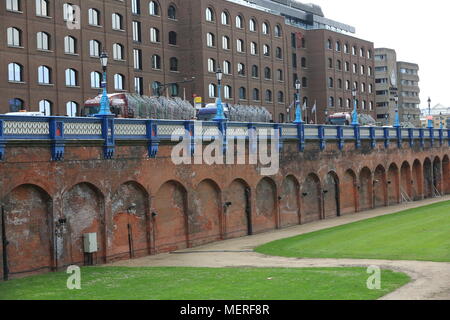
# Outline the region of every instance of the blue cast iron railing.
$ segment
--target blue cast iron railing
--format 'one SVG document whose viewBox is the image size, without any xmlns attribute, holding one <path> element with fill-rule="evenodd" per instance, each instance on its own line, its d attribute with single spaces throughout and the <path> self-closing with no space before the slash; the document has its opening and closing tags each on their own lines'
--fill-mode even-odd
<svg viewBox="0 0 450 320">
<path fill-rule="evenodd" d="M 444 145 L 445 141 L 450 147 L 450 129 L 440 129 L 420 128 L 416 129 L 376 127 L 342 126 L 311 125 L 299 124 L 240 123 L 232 122 L 213 122 L 181 121 L 142 119 L 126 119 L 107 117 L 91 118 L 51 117 L 37 117 L 0 115 L 0 160 L 4 160 L 5 150 L 8 143 L 16 142 L 31 143 L 40 141 L 48 142 L 52 147 L 52 161 L 60 161 L 64 159 L 65 146 L 75 141 L 80 142 L 96 142 L 104 146 L 104 159 L 110 159 L 114 157 L 115 147 L 118 141 L 138 141 L 145 142 L 148 147 L 148 157 L 156 158 L 161 142 L 178 141 L 184 138 L 190 140 L 191 152 L 193 152 L 196 141 L 202 140 L 209 141 L 218 138 L 223 138 L 224 152 L 230 139 L 245 139 L 251 141 L 262 134 L 266 136 L 274 132 L 279 133 L 279 143 L 280 149 L 285 141 L 296 141 L 300 152 L 304 151 L 306 143 L 316 143 L 323 151 L 327 144 L 336 144 L 341 151 L 347 143 L 353 143 L 356 149 L 360 148 L 363 141 L 369 141 L 372 148 L 376 147 L 377 143 L 382 141 L 386 149 L 393 143 L 400 149 L 406 141 L 411 148 L 415 146 L 424 148 L 427 140 L 431 147 Z"/>
</svg>

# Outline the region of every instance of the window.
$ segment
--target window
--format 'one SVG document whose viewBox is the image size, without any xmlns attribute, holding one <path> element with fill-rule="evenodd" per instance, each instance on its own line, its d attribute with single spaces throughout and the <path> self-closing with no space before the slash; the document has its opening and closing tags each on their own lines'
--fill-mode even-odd
<svg viewBox="0 0 450 320">
<path fill-rule="evenodd" d="M 149 14 L 155 16 L 159 16 L 159 6 L 157 2 L 155 1 L 150 1 L 149 6 Z"/>
<path fill-rule="evenodd" d="M 153 43 L 159 43 L 160 41 L 160 33 L 159 29 L 155 28 L 152 27 L 150 30 L 150 41 Z"/>
<path fill-rule="evenodd" d="M 364 75 L 365 73 L 365 68 L 362 64 L 360 67 L 360 71 L 361 75 Z"/>
<path fill-rule="evenodd" d="M 270 46 L 266 44 L 264 44 L 263 47 L 263 52 L 264 56 L 268 56 L 266 57 L 270 56 Z"/>
<path fill-rule="evenodd" d="M 339 98 L 338 103 L 338 107 L 341 108 L 343 107 L 343 99 L 341 98 Z"/>
<path fill-rule="evenodd" d="M 249 30 L 253 32 L 256 32 L 256 22 L 253 18 L 249 20 Z"/>
<path fill-rule="evenodd" d="M 330 39 L 328 39 L 327 42 L 327 49 L 332 50 L 333 48 L 332 40 Z"/>
<path fill-rule="evenodd" d="M 246 88 L 244 87 L 240 87 L 239 90 L 239 99 L 243 100 L 247 99 L 246 90 Z"/>
<path fill-rule="evenodd" d="M 333 88 L 334 86 L 334 82 L 333 78 L 330 77 L 328 80 L 328 86 L 329 88 Z"/>
<path fill-rule="evenodd" d="M 351 108 L 351 101 L 352 100 L 348 99 L 346 101 L 346 108 L 349 108 L 347 109 Z"/>
<path fill-rule="evenodd" d="M 366 90 L 366 84 L 365 83 L 361 83 L 361 91 L 363 94 Z"/>
<path fill-rule="evenodd" d="M 74 102 L 75 101 L 71 101 L 66 103 L 66 116 L 71 117 L 76 117 L 78 113 L 78 103 Z"/>
<path fill-rule="evenodd" d="M 362 103 L 362 110 L 366 110 L 366 100 L 363 100 Z"/>
<path fill-rule="evenodd" d="M 116 43 L 114 44 L 113 45 L 113 59 L 116 60 L 123 60 L 124 56 L 123 57 L 124 49 L 123 45 L 119 44 L 120 43 Z"/>
<path fill-rule="evenodd" d="M 168 8 L 168 18 L 174 20 L 178 19 L 177 18 L 176 13 L 176 9 L 174 5 L 170 5 Z"/>
<path fill-rule="evenodd" d="M 222 39 L 222 48 L 225 50 L 229 50 L 230 48 L 230 38 L 227 36 L 223 36 Z"/>
<path fill-rule="evenodd" d="M 8 66 L 8 81 L 13 82 L 22 82 L 23 80 L 23 66 L 17 63 L 10 63 Z"/>
<path fill-rule="evenodd" d="M 243 76 L 245 76 L 246 73 L 245 66 L 243 63 L 238 63 L 237 67 L 238 75 Z"/>
<path fill-rule="evenodd" d="M 244 41 L 241 39 L 237 39 L 237 52 L 242 53 L 244 52 Z"/>
<path fill-rule="evenodd" d="M 123 23 L 123 19 L 121 15 L 117 13 L 113 13 L 112 16 L 112 29 L 115 30 L 122 30 Z"/>
<path fill-rule="evenodd" d="M 281 91 L 279 91 L 277 95 L 277 99 L 278 103 L 284 103 L 284 93 Z"/>
<path fill-rule="evenodd" d="M 215 47 L 215 35 L 211 33 L 207 33 L 207 46 L 210 47 Z"/>
<path fill-rule="evenodd" d="M 160 56 L 155 54 L 155 55 L 152 56 L 152 69 L 160 70 L 161 68 L 161 58 Z"/>
<path fill-rule="evenodd" d="M 170 31 L 169 34 L 169 44 L 172 45 L 177 45 L 177 33 L 173 31 Z"/>
<path fill-rule="evenodd" d="M 152 94 L 155 96 L 159 96 L 161 92 L 160 91 L 162 84 L 160 82 L 156 81 L 155 80 L 152 84 Z"/>
<path fill-rule="evenodd" d="M 90 8 L 88 11 L 88 18 L 89 24 L 95 26 L 99 26 L 99 18 L 100 14 L 98 10 L 93 8 Z"/>
<path fill-rule="evenodd" d="M 36 14 L 37 16 L 46 17 L 48 16 L 48 1 L 46 0 L 37 0 L 35 1 L 36 7 Z"/>
<path fill-rule="evenodd" d="M 266 90 L 265 93 L 265 101 L 268 102 L 272 102 L 272 91 L 270 90 Z"/>
<path fill-rule="evenodd" d="M 303 57 L 301 59 L 301 67 L 303 68 L 307 68 L 307 64 L 306 59 L 307 58 Z"/>
<path fill-rule="evenodd" d="M 51 116 L 52 112 L 52 102 L 48 100 L 41 100 L 39 103 L 39 112 L 43 113 L 46 116 Z"/>
<path fill-rule="evenodd" d="M 99 41 L 95 40 L 90 40 L 89 43 L 90 57 L 99 57 L 100 55 L 100 49 L 101 45 Z"/>
<path fill-rule="evenodd" d="M 179 85 L 175 83 L 174 83 L 169 86 L 169 93 L 171 97 L 175 97 L 179 96 Z"/>
<path fill-rule="evenodd" d="M 350 66 L 349 62 L 345 62 L 345 71 L 348 72 L 349 72 Z"/>
<path fill-rule="evenodd" d="M 353 85 L 353 88 L 357 90 L 358 90 L 359 86 L 358 82 L 355 81 Z"/>
<path fill-rule="evenodd" d="M 266 22 L 265 21 L 262 25 L 262 33 L 265 35 L 269 35 L 269 32 L 270 28 L 268 23 Z"/>
<path fill-rule="evenodd" d="M 346 44 L 344 46 L 344 51 L 347 55 L 349 52 L 349 46 L 350 45 Z"/>
<path fill-rule="evenodd" d="M 341 71 L 342 69 L 342 64 L 341 60 L 337 60 L 336 67 L 337 65 L 337 70 Z"/>
<path fill-rule="evenodd" d="M 264 70 L 264 76 L 266 80 L 270 80 L 271 78 L 271 69 L 268 67 L 267 66 Z"/>
<path fill-rule="evenodd" d="M 214 13 L 212 9 L 208 7 L 206 10 L 206 21 L 213 22 L 215 21 Z"/>
<path fill-rule="evenodd" d="M 37 35 L 37 49 L 40 50 L 49 50 L 50 46 L 49 45 L 49 34 L 48 34 L 44 32 L 38 32 Z"/>
<path fill-rule="evenodd" d="M 170 71 L 174 71 L 174 72 L 178 71 L 178 59 L 174 57 L 172 57 L 169 62 L 170 66 Z"/>
<path fill-rule="evenodd" d="M 15 99 L 8 99 L 9 107 L 10 112 L 19 112 L 20 110 L 24 110 L 24 101 L 18 98 L 13 98 Z"/>
<path fill-rule="evenodd" d="M 141 12 L 140 0 L 132 0 L 131 3 L 131 8 L 132 14 L 137 15 L 139 15 Z"/>
<path fill-rule="evenodd" d="M 124 76 L 121 74 L 115 74 L 114 77 L 114 86 L 115 90 L 124 90 Z"/>
<path fill-rule="evenodd" d="M 308 86 L 308 81 L 306 77 L 302 77 L 302 86 L 303 88 L 307 88 Z M 294 83 L 295 85 L 295 82 Z"/>
<path fill-rule="evenodd" d="M 225 60 L 223 63 L 223 73 L 229 75 L 231 74 L 231 62 Z"/>
<path fill-rule="evenodd" d="M 6 9 L 10 11 L 20 11 L 20 1 L 18 0 L 6 0 Z"/>
<path fill-rule="evenodd" d="M 137 42 L 141 42 L 141 23 L 137 21 L 133 21 L 132 24 L 132 33 L 133 41 Z"/>
<path fill-rule="evenodd" d="M 276 25 L 274 30 L 275 36 L 276 37 L 281 37 L 282 35 L 282 30 L 280 26 L 281 25 Z"/>
<path fill-rule="evenodd" d="M 142 51 L 139 49 L 133 49 L 133 53 L 134 69 L 137 70 L 142 70 Z"/>
<path fill-rule="evenodd" d="M 65 74 L 65 82 L 66 86 L 70 87 L 74 87 L 77 86 L 78 82 L 77 75 L 77 71 L 73 69 L 66 69 Z"/>
<path fill-rule="evenodd" d="M 66 36 L 64 42 L 65 49 L 64 49 L 66 54 L 76 54 L 77 50 L 76 45 L 76 40 L 74 37 L 70 36 Z"/>
<path fill-rule="evenodd" d="M 282 49 L 279 47 L 277 47 L 275 53 L 276 53 L 276 57 L 277 59 L 281 59 L 283 58 Z"/>
<path fill-rule="evenodd" d="M 364 57 L 365 55 L 365 51 L 362 47 L 360 50 L 360 57 Z"/>
<path fill-rule="evenodd" d="M 338 88 L 341 89 L 342 89 L 342 79 L 338 79 Z"/>
<path fill-rule="evenodd" d="M 357 73 L 357 64 L 353 64 L 353 73 Z"/>
<path fill-rule="evenodd" d="M 284 79 L 283 70 L 279 69 L 277 71 L 277 80 L 280 81 L 284 81 Z"/>
<path fill-rule="evenodd" d="M 141 77 L 135 77 L 134 80 L 134 89 L 136 94 L 143 95 L 143 78 Z"/>
<path fill-rule="evenodd" d="M 94 71 L 90 73 L 91 83 L 91 88 L 95 89 L 99 89 L 101 86 L 101 74 L 98 72 Z"/>
<path fill-rule="evenodd" d="M 253 90 L 253 99 L 254 101 L 258 101 L 260 100 L 259 89 L 255 88 Z"/>
<path fill-rule="evenodd" d="M 373 85 L 371 84 L 369 84 L 369 93 L 373 93 Z"/>
<path fill-rule="evenodd" d="M 210 58 L 208 60 L 208 72 L 216 72 L 216 61 L 214 59 Z M 224 61 L 224 65 L 225 67 L 225 63 Z"/>
<path fill-rule="evenodd" d="M 345 89 L 348 90 L 350 90 L 350 81 L 348 80 L 347 79 Z"/>
<path fill-rule="evenodd" d="M 209 96 L 210 98 L 214 98 L 217 97 L 217 86 L 215 84 L 211 83 L 209 86 L 208 90 L 209 92 Z"/>
<path fill-rule="evenodd" d="M 356 55 L 357 50 L 356 46 L 353 46 L 352 49 L 352 55 Z"/>
<path fill-rule="evenodd" d="M 243 18 L 239 15 L 237 16 L 236 17 L 236 28 L 241 29 L 243 29 Z"/>
<path fill-rule="evenodd" d="M 328 68 L 331 68 L 329 69 L 333 68 L 333 59 L 332 58 L 328 58 Z"/>
<path fill-rule="evenodd" d="M 368 76 L 372 76 L 372 67 L 369 66 L 368 69 Z"/>
<path fill-rule="evenodd" d="M 250 53 L 253 55 L 257 55 L 258 53 L 257 44 L 255 42 L 251 42 L 250 45 Z"/>
<path fill-rule="evenodd" d="M 337 52 L 340 52 L 341 50 L 341 45 L 339 41 L 337 41 L 335 45 L 335 48 Z"/>
<path fill-rule="evenodd" d="M 73 5 L 69 3 L 64 3 L 63 6 L 63 19 L 66 21 L 73 21 L 75 17 L 75 11 Z"/>
<path fill-rule="evenodd" d="M 259 69 L 257 65 L 253 65 L 252 68 L 252 77 L 254 78 L 258 78 L 259 76 Z"/>
<path fill-rule="evenodd" d="M 10 27 L 8 28 L 7 29 L 7 42 L 8 46 L 15 47 L 20 47 L 21 45 L 21 37 L 22 33 L 21 30 L 14 27 Z"/>
<path fill-rule="evenodd" d="M 225 85 L 224 88 L 224 98 L 227 99 L 231 99 L 232 97 L 232 87 L 228 85 Z"/>
<path fill-rule="evenodd" d="M 51 82 L 51 70 L 49 67 L 45 66 L 39 66 L 38 69 L 38 83 L 41 84 L 50 84 Z"/>
<path fill-rule="evenodd" d="M 372 59 L 372 51 L 371 50 L 367 50 L 367 59 Z"/>
<path fill-rule="evenodd" d="M 229 25 L 230 23 L 230 17 L 228 13 L 224 11 L 223 13 L 222 11 L 221 18 L 221 23 L 224 25 Z"/>
<path fill-rule="evenodd" d="M 329 97 L 329 101 L 328 106 L 330 107 L 334 107 L 335 103 L 334 102 L 334 97 Z"/>
</svg>

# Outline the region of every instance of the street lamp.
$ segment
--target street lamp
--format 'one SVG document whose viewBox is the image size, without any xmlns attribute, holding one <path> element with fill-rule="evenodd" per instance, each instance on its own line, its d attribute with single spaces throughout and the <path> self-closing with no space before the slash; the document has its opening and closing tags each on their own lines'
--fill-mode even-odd
<svg viewBox="0 0 450 320">
<path fill-rule="evenodd" d="M 223 107 L 221 96 L 221 87 L 223 75 L 223 73 L 220 67 L 219 66 L 216 73 L 216 77 L 218 84 L 218 96 L 216 104 L 216 115 L 213 121 L 218 121 L 218 122 L 226 120 Z"/>
<path fill-rule="evenodd" d="M 400 126 L 399 114 L 398 101 L 399 100 L 398 95 L 395 95 L 394 99 L 395 101 L 395 117 L 394 128 L 399 128 Z"/>
<path fill-rule="evenodd" d="M 297 79 L 295 83 L 296 93 L 295 97 L 296 105 L 295 119 L 294 124 L 302 124 L 303 122 L 302 112 L 300 102 L 300 95 L 301 83 L 299 79 Z"/>
<path fill-rule="evenodd" d="M 428 101 L 429 116 L 428 121 L 428 128 L 432 128 L 434 127 L 431 113 L 431 99 L 429 96 Z"/>
<path fill-rule="evenodd" d="M 358 126 L 359 124 L 358 120 L 357 107 L 357 99 L 356 101 L 357 90 L 355 86 L 352 91 L 353 100 L 354 104 L 354 109 L 352 115 L 352 126 Z"/>
<path fill-rule="evenodd" d="M 110 108 L 109 99 L 107 93 L 107 73 L 108 55 L 106 51 L 102 51 L 100 55 L 100 61 L 102 68 L 103 73 L 102 78 L 102 91 L 103 91 L 100 103 L 100 110 L 98 114 L 96 115 L 101 116 L 110 115 L 112 114 Z"/>
</svg>

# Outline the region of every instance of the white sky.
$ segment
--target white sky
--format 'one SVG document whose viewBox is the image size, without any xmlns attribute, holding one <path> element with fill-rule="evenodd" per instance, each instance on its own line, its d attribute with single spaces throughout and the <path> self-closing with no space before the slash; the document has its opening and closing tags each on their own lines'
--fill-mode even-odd
<svg viewBox="0 0 450 320">
<path fill-rule="evenodd" d="M 450 11 L 450 2 L 446 0 L 349 0 L 304 0 L 303 3 L 310 2 L 321 6 L 324 13 L 327 18 L 351 25 L 356 28 L 356 37 L 373 42 L 375 47 L 385 47 L 395 49 L 397 53 L 397 60 L 415 63 L 419 64 L 419 69 L 421 96 L 421 108 L 427 107 L 427 101 L 430 96 L 433 106 L 439 103 L 450 107 L 450 21 L 449 17 Z"/>
</svg>

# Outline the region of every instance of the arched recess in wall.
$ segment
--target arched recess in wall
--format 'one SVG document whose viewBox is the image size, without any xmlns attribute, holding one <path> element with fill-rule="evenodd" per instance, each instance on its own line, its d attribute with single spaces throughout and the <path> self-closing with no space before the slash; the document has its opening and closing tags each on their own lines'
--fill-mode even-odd
<svg viewBox="0 0 450 320">
<path fill-rule="evenodd" d="M 399 170 L 396 164 L 392 163 L 389 168 L 388 170 L 388 174 L 387 178 L 388 180 L 387 184 L 388 198 L 388 204 L 390 205 L 394 205 L 399 203 L 400 201 L 400 191 L 399 174 Z"/>
<path fill-rule="evenodd" d="M 179 182 L 173 181 L 168 181 L 161 186 L 154 197 L 152 214 L 154 217 L 153 224 L 155 253 L 175 251 L 181 249 L 187 248 L 188 235 L 187 230 L 187 191 Z"/>
<path fill-rule="evenodd" d="M 372 174 L 369 168 L 366 167 L 361 170 L 360 174 L 359 193 L 359 211 L 363 211 L 368 210 L 372 208 L 373 189 Z"/>
<path fill-rule="evenodd" d="M 108 260 L 124 259 L 145 256 L 150 254 L 151 240 L 149 225 L 148 221 L 149 215 L 148 201 L 149 196 L 144 187 L 138 183 L 130 181 L 121 185 L 112 198 L 112 251 L 108 255 Z"/>
<path fill-rule="evenodd" d="M 299 201 L 299 184 L 297 179 L 293 176 L 289 174 L 283 181 L 280 194 L 281 199 L 280 204 L 280 227 L 286 227 L 300 224 L 301 222 L 300 210 Z"/>
<path fill-rule="evenodd" d="M 433 162 L 433 190 L 435 194 L 441 194 L 443 189 L 442 188 L 442 165 L 441 161 L 439 157 L 435 157 L 434 161 Z"/>
<path fill-rule="evenodd" d="M 401 197 L 404 198 L 409 201 L 413 197 L 412 190 L 412 173 L 411 168 L 408 162 L 406 160 L 402 165 L 400 172 L 400 187 Z"/>
<path fill-rule="evenodd" d="M 341 201 L 340 200 L 341 206 L 341 214 L 347 214 L 356 212 L 357 202 L 357 192 L 356 188 L 357 182 L 356 175 L 353 170 L 350 169 L 345 172 L 340 185 L 341 187 L 340 197 Z"/>
<path fill-rule="evenodd" d="M 190 202 L 192 203 L 188 226 L 189 227 L 188 231 L 190 243 L 192 246 L 196 246 L 207 243 L 213 242 L 221 239 L 221 216 L 222 212 L 221 205 L 221 191 L 217 184 L 213 181 L 208 179 L 201 182 L 196 188 L 196 192 L 191 195 L 195 198 Z"/>
<path fill-rule="evenodd" d="M 324 213 L 325 219 L 332 218 L 340 216 L 340 185 L 338 175 L 334 172 L 329 172 L 326 177 L 324 181 L 323 187 L 324 201 Z"/>
<path fill-rule="evenodd" d="M 423 165 L 423 175 L 424 197 L 425 199 L 434 197 L 433 196 L 433 170 L 431 160 L 428 158 L 426 158 Z"/>
<path fill-rule="evenodd" d="M 252 233 L 251 206 L 251 189 L 245 181 L 241 179 L 236 179 L 229 185 L 224 201 L 226 205 L 225 208 L 225 238 L 235 238 L 253 234 Z"/>
<path fill-rule="evenodd" d="M 387 188 L 386 171 L 384 167 L 385 166 L 379 165 L 375 170 L 374 175 L 374 179 L 373 183 L 374 189 L 373 191 L 374 195 L 374 206 L 375 208 L 382 207 L 387 205 Z"/>
<path fill-rule="evenodd" d="M 413 199 L 414 201 L 418 201 L 422 199 L 423 190 L 424 186 L 423 176 L 422 169 L 422 165 L 420 161 L 416 159 L 413 164 L 412 173 L 412 189 Z"/>
<path fill-rule="evenodd" d="M 446 194 L 450 194 L 450 164 L 449 157 L 446 155 L 445 155 L 442 161 L 442 169 L 443 175 L 442 173 L 443 181 L 443 192 Z"/>
<path fill-rule="evenodd" d="M 92 263 L 97 264 L 105 263 L 106 242 L 105 235 L 104 208 L 104 197 L 97 187 L 89 183 L 81 183 L 74 186 L 63 195 L 63 213 L 67 220 L 67 232 L 65 238 L 65 259 L 66 263 L 88 265 Z M 90 254 L 85 254 L 83 236 L 88 233 L 95 233 L 97 237 L 98 252 Z"/>
<path fill-rule="evenodd" d="M 305 223 L 313 221 L 321 220 L 322 218 L 321 210 L 322 206 L 321 185 L 319 177 L 315 173 L 310 173 L 305 180 L 303 184 L 301 189 L 302 201 L 302 223 Z"/>
<path fill-rule="evenodd" d="M 253 228 L 253 232 L 262 232 L 270 230 L 276 229 L 276 213 L 277 207 L 276 190 L 277 190 L 275 182 L 271 179 L 266 177 L 261 180 L 258 184 L 256 188 L 256 215 L 252 216 Z"/>
<path fill-rule="evenodd" d="M 55 265 L 54 260 L 54 241 L 52 229 L 53 218 L 52 215 L 52 200 L 48 193 L 38 186 L 29 184 L 25 184 L 15 188 L 4 198 L 5 220 L 5 232 L 6 238 L 9 243 L 7 247 L 7 262 L 10 275 L 19 274 L 25 274 L 29 272 L 50 272 Z M 4 271 L 0 264 L 0 275 Z"/>
</svg>

